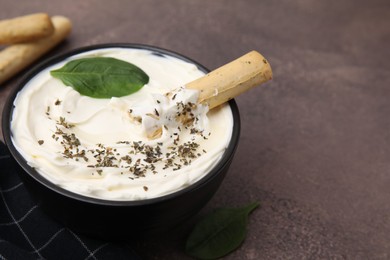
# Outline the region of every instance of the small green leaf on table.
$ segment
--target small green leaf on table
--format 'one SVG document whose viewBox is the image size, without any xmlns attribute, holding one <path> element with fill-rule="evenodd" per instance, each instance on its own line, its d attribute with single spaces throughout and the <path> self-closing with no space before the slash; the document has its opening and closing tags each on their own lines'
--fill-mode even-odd
<svg viewBox="0 0 390 260">
<path fill-rule="evenodd" d="M 259 203 L 255 202 L 241 208 L 228 208 L 218 209 L 206 216 L 195 226 L 186 243 L 186 253 L 189 255 L 199 259 L 215 259 L 223 256 L 233 251 L 241 245 L 245 238 L 247 230 L 248 215 L 259 206 Z"/>
</svg>

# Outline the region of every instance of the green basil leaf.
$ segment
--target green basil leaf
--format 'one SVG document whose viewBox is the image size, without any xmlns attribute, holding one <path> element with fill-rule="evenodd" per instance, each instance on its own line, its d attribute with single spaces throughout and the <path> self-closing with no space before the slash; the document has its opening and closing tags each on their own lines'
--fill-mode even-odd
<svg viewBox="0 0 390 260">
<path fill-rule="evenodd" d="M 255 202 L 242 208 L 234 209 L 229 208 L 223 209 L 218 209 L 206 216 L 195 226 L 188 239 L 185 248 L 188 255 L 201 259 L 214 259 L 219 258 L 231 252 L 240 246 L 244 239 L 245 239 L 248 216 L 255 208 L 259 206 L 259 203 Z"/>
<path fill-rule="evenodd" d="M 84 58 L 73 60 L 67 63 L 61 68 L 50 72 L 52 76 L 59 79 L 67 86 L 71 86 L 82 95 L 83 95 L 95 98 L 106 98 L 126 96 L 137 91 L 149 82 L 149 76 L 142 70 L 138 67 L 125 61 L 113 58 L 105 57 L 93 57 L 91 58 Z"/>
</svg>

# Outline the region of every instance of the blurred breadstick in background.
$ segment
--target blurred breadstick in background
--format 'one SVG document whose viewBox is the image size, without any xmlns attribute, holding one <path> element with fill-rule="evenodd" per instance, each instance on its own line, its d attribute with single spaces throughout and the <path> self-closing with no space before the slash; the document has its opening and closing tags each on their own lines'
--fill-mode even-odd
<svg viewBox="0 0 390 260">
<path fill-rule="evenodd" d="M 44 13 L 36 13 L 38 14 L 33 14 L 0 21 L 0 44 L 10 44 L 24 42 L 33 41 L 49 35 L 53 33 L 54 29 L 52 22 L 48 14 Z"/>
<path fill-rule="evenodd" d="M 44 38 L 32 42 L 15 44 L 10 46 L 6 48 L 0 52 L 0 84 L 10 78 L 33 62 L 45 53 L 47 52 L 63 40 L 64 40 L 71 30 L 71 23 L 69 19 L 65 17 L 61 16 L 53 16 L 51 20 L 54 26 L 54 32 L 50 35 Z"/>
</svg>

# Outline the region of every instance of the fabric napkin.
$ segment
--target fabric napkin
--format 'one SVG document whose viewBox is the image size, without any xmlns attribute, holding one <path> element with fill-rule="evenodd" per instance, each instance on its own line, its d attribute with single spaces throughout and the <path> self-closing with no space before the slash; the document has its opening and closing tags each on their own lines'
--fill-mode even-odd
<svg viewBox="0 0 390 260">
<path fill-rule="evenodd" d="M 141 259 L 128 245 L 98 240 L 94 239 L 78 234 L 56 222 L 42 212 L 39 205 L 32 201 L 28 193 L 23 184 L 15 172 L 17 165 L 11 157 L 5 145 L 0 142 L 0 260 L 13 259 L 21 260 L 26 259 L 117 259 Z"/>
</svg>

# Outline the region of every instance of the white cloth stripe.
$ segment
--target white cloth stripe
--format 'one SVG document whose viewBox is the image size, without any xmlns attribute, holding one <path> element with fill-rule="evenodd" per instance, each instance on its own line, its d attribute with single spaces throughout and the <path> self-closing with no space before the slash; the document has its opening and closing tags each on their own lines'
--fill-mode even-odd
<svg viewBox="0 0 390 260">
<path fill-rule="evenodd" d="M 16 223 L 16 224 L 18 228 L 21 232 L 23 236 L 24 236 L 26 240 L 30 245 L 35 252 L 37 250 L 27 235 L 19 224 L 20 223 Z M 13 220 L 15 223 L 16 221 L 7 203 L 3 194 L 4 193 L 0 193 L 2 199 L 6 208 L 8 213 Z M 41 254 L 38 251 L 37 253 L 40 258 L 43 258 Z"/>
<path fill-rule="evenodd" d="M 92 258 L 90 257 L 94 257 L 96 260 L 96 257 L 94 255 L 101 249 L 108 245 L 108 243 L 104 244 L 99 247 L 92 252 L 92 254 L 90 254 L 87 258 L 86 256 L 85 260 Z"/>
<path fill-rule="evenodd" d="M 0 160 L 4 159 L 8 159 L 11 157 L 8 155 L 2 155 L 1 157 L 0 155 Z"/>
<path fill-rule="evenodd" d="M 98 259 L 92 254 L 92 252 L 90 250 L 85 244 L 75 233 L 68 229 L 68 230 L 81 244 L 87 251 L 92 258 L 96 260 Z"/>
<path fill-rule="evenodd" d="M 42 250 L 52 242 L 61 232 L 65 230 L 65 228 L 61 228 L 63 229 L 58 230 L 47 242 L 34 252 L 38 253 L 37 252 Z"/>
<path fill-rule="evenodd" d="M 4 189 L 0 189 L 0 193 L 4 193 L 9 192 L 16 189 L 17 188 L 23 185 L 23 184 L 21 181 L 20 183 L 10 188 L 6 189 L 2 190 Z"/>
<path fill-rule="evenodd" d="M 20 223 L 21 222 L 30 214 L 31 214 L 32 211 L 38 207 L 38 205 L 33 206 L 23 217 L 22 216 L 19 220 L 12 222 L 4 223 L 0 223 L 0 226 L 4 226 L 15 225 L 16 223 Z"/>
<path fill-rule="evenodd" d="M 6 259 L 1 253 L 0 256 L 0 260 L 6 260 Z M 6 242 L 8 241 L 2 240 L 0 240 L 0 244 L 2 242 Z"/>
</svg>

